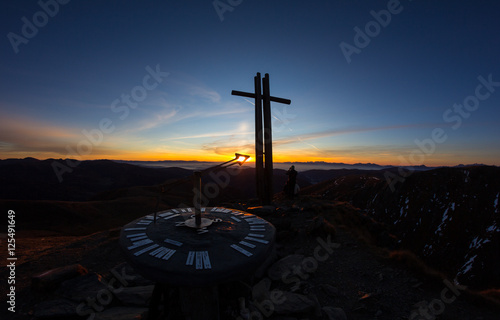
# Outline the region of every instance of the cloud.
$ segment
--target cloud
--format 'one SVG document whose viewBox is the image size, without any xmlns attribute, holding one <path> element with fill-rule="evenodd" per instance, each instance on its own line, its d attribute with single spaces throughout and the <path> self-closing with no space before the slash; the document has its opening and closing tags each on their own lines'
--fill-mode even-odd
<svg viewBox="0 0 500 320">
<path fill-rule="evenodd" d="M 328 137 L 340 135 L 360 133 L 378 131 L 392 130 L 413 128 L 424 127 L 436 127 L 436 124 L 410 124 L 406 125 L 397 125 L 374 127 L 359 127 L 329 130 L 298 135 L 295 135 L 275 141 L 275 144 L 280 145 L 287 144 Z"/>
<path fill-rule="evenodd" d="M 200 110 L 196 110 L 189 112 L 186 110 L 189 108 L 184 108 L 184 112 L 179 114 L 177 118 L 176 117 L 176 122 L 188 119 L 195 118 L 200 118 L 204 119 L 214 117 L 219 117 L 231 115 L 248 112 L 248 110 L 243 108 L 234 108 L 223 107 L 219 108 L 205 108 Z M 222 118 L 218 120 L 223 121 Z"/>
<path fill-rule="evenodd" d="M 188 95 L 197 97 L 208 100 L 214 103 L 219 103 L 221 98 L 220 94 L 214 90 L 207 87 L 201 82 L 195 78 L 191 76 L 186 74 L 179 74 L 172 75 L 166 80 L 167 84 L 171 87 L 178 87 L 174 89 L 179 92 L 180 91 L 185 91 Z"/>
<path fill-rule="evenodd" d="M 237 152 L 247 154 L 252 154 L 255 147 L 253 140 L 248 139 L 244 139 L 238 138 L 238 134 L 235 134 L 226 139 L 222 139 L 216 140 L 212 142 L 204 144 L 202 147 L 203 150 L 211 152 L 218 155 L 231 155 Z"/>
<path fill-rule="evenodd" d="M 381 161 L 385 163 L 393 162 L 397 162 L 398 156 L 408 153 L 414 149 L 415 145 L 411 143 L 407 145 L 372 144 L 363 146 L 357 145 L 350 147 L 343 146 L 337 149 L 332 146 L 322 144 L 319 148 L 312 140 L 342 135 L 390 130 L 402 130 L 412 128 L 433 128 L 437 126 L 436 124 L 421 124 L 396 125 L 373 127 L 358 127 L 337 129 L 293 135 L 280 139 L 274 141 L 275 149 L 275 153 L 281 162 L 285 158 L 291 155 L 306 159 L 312 159 L 337 162 L 342 161 L 349 163 L 352 162 Z"/>
<path fill-rule="evenodd" d="M 141 109 L 146 115 L 146 119 L 138 120 L 134 123 L 128 124 L 128 128 L 123 132 L 128 133 L 136 133 L 155 128 L 161 125 L 170 124 L 182 120 L 182 117 L 179 117 L 179 114 L 182 108 L 168 104 L 164 98 L 157 104 L 162 108 L 158 111 L 150 111 L 146 108 Z"/>
<path fill-rule="evenodd" d="M 64 147 L 68 142 L 81 136 L 80 132 L 73 128 L 65 128 L 48 123 L 24 117 L 2 116 L 0 119 L 0 134 L 1 148 L 3 152 L 11 152 L 15 151 L 30 152 L 52 152 L 58 154 L 64 153 Z"/>
<path fill-rule="evenodd" d="M 52 97 L 48 98 L 42 97 L 37 97 L 37 102 L 42 102 L 47 105 L 58 105 L 70 108 L 79 108 L 87 110 L 98 109 L 106 110 L 110 110 L 110 104 L 100 104 L 85 102 L 78 100 L 61 97 Z"/>
<path fill-rule="evenodd" d="M 188 93 L 193 96 L 197 96 L 211 101 L 215 103 L 219 103 L 221 98 L 219 94 L 216 91 L 205 88 L 199 86 L 195 86 L 191 85 L 188 89 Z"/>
<path fill-rule="evenodd" d="M 166 94 L 163 94 L 150 102 L 149 101 L 147 106 L 140 108 L 141 115 L 134 109 L 135 114 L 129 117 L 130 122 L 124 132 L 127 133 L 137 133 L 158 127 L 172 124 L 192 119 L 201 119 L 205 120 L 217 116 L 219 121 L 224 121 L 224 117 L 229 117 L 233 115 L 247 113 L 251 109 L 241 106 L 240 104 L 228 103 L 222 106 L 218 106 L 202 107 L 188 103 L 171 102 Z M 192 123 L 186 123 L 188 126 Z M 138 117 L 142 118 L 140 121 Z"/>
<path fill-rule="evenodd" d="M 252 131 L 237 132 L 231 131 L 221 131 L 219 132 L 213 132 L 200 134 L 190 135 L 181 136 L 162 139 L 161 141 L 162 141 L 185 140 L 190 139 L 211 138 L 220 137 L 230 137 L 250 135 L 254 134 L 254 132 Z"/>
<path fill-rule="evenodd" d="M 86 146 L 91 146 L 90 154 L 86 154 L 81 156 L 91 158 L 100 157 L 104 158 L 108 156 L 121 154 L 122 150 L 116 146 L 130 146 L 132 142 L 136 146 L 142 144 L 127 137 L 120 137 L 115 135 L 103 134 L 103 140 L 99 143 L 91 143 L 88 139 L 82 132 L 81 128 L 70 128 L 58 125 L 24 116 L 1 115 L 0 119 L 0 149 L 2 156 L 13 157 L 22 157 L 31 156 L 39 158 L 62 157 L 71 157 L 80 158 L 78 151 L 78 146 L 80 142 L 84 141 Z M 89 127 L 86 131 L 91 132 L 94 128 Z"/>
</svg>

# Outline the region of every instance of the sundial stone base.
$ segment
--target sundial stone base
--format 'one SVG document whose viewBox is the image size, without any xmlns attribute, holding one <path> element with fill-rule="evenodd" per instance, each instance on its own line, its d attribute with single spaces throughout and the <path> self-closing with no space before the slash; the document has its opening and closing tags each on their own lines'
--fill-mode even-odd
<svg viewBox="0 0 500 320">
<path fill-rule="evenodd" d="M 157 283 L 154 289 L 149 308 L 147 320 L 151 320 L 166 319 L 164 320 L 173 319 L 177 320 L 179 319 L 202 320 L 219 319 L 219 305 L 218 290 L 217 286 L 207 287 L 172 287 Z"/>
<path fill-rule="evenodd" d="M 183 287 L 179 288 L 180 302 L 182 313 L 187 319 L 197 319 L 201 320 L 210 319 L 219 319 L 219 310 L 218 291 L 216 286 L 212 287 Z"/>
<path fill-rule="evenodd" d="M 165 305 L 168 301 L 167 288 L 178 287 L 182 312 L 188 319 L 218 319 L 218 304 L 216 292 L 218 285 L 238 280 L 247 279 L 258 269 L 269 262 L 274 253 L 275 229 L 273 225 L 260 217 L 238 210 L 219 207 L 201 208 L 203 227 L 191 227 L 190 223 L 194 220 L 194 208 L 174 209 L 158 212 L 155 220 L 153 214 L 135 220 L 123 227 L 120 236 L 120 245 L 128 262 L 142 275 L 157 283 L 150 309 L 154 313 L 160 303 L 162 294 Z"/>
</svg>

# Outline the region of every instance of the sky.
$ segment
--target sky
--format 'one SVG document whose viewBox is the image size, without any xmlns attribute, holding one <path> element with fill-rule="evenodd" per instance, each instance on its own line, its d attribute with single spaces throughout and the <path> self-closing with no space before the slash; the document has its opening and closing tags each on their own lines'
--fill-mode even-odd
<svg viewBox="0 0 500 320">
<path fill-rule="evenodd" d="M 274 161 L 315 161 L 393 165 L 452 165 L 477 163 L 500 165 L 500 37 L 499 2 L 495 1 L 271 1 L 267 0 L 165 1 L 94 1 L 42 0 L 38 1 L 3 1 L 0 5 L 0 24 L 2 36 L 0 43 L 0 159 L 32 157 L 43 159 L 51 158 L 145 160 L 188 160 L 223 161 L 232 158 L 235 152 L 254 155 L 254 99 L 230 95 L 232 90 L 253 92 L 255 73 L 269 74 L 271 95 L 292 100 L 290 105 L 272 103 Z"/>
</svg>

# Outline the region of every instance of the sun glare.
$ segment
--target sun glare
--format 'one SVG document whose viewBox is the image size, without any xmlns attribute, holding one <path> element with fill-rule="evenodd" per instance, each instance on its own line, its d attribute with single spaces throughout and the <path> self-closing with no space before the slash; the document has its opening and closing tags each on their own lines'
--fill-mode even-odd
<svg viewBox="0 0 500 320">
<path fill-rule="evenodd" d="M 247 159 L 245 157 L 241 156 L 236 160 L 239 162 L 245 162 Z"/>
</svg>

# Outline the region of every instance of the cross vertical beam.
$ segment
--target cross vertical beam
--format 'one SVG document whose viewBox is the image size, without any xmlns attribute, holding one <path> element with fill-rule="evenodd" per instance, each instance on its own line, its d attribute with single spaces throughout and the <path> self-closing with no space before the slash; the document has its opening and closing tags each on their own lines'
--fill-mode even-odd
<svg viewBox="0 0 500 320">
<path fill-rule="evenodd" d="M 264 137 L 264 143 L 265 165 L 265 188 L 263 200 L 263 204 L 271 204 L 272 200 L 273 192 L 273 162 L 272 139 L 272 133 L 271 110 L 270 92 L 269 81 L 269 74 L 266 73 L 262 81 L 263 85 L 263 109 L 264 131 L 263 129 Z"/>
<path fill-rule="evenodd" d="M 272 139 L 271 102 L 290 104 L 292 100 L 270 96 L 269 75 L 267 72 L 262 80 L 262 89 L 261 86 L 261 74 L 258 72 L 254 79 L 255 93 L 250 93 L 232 90 L 232 95 L 247 97 L 255 99 L 255 146 L 256 168 L 256 180 L 257 194 L 263 205 L 267 205 L 272 203 L 273 191 L 273 162 Z M 264 126 L 262 125 L 264 119 Z"/>
<path fill-rule="evenodd" d="M 258 74 L 254 77 L 255 95 L 255 135 L 256 177 L 256 190 L 258 198 L 262 201 L 265 193 L 264 188 L 265 184 L 264 183 L 265 178 L 264 167 L 264 150 L 263 139 L 262 110 L 261 87 L 261 73 L 256 73 Z"/>
</svg>

